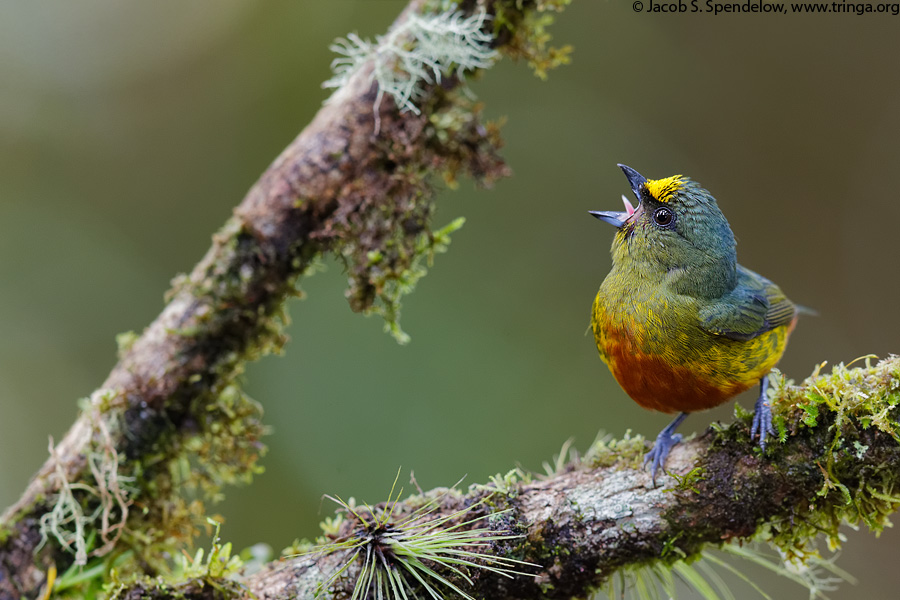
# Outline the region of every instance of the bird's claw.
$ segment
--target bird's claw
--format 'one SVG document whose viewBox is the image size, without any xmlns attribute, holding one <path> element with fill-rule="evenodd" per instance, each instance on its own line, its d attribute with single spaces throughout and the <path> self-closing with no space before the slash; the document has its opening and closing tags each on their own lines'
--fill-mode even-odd
<svg viewBox="0 0 900 600">
<path fill-rule="evenodd" d="M 643 465 L 651 464 L 651 481 L 655 487 L 655 479 L 657 472 L 665 463 L 667 457 L 674 446 L 682 440 L 682 434 L 678 433 L 674 434 L 670 434 L 668 430 L 663 430 L 657 437 L 653 446 L 644 457 L 643 461 Z"/>
</svg>

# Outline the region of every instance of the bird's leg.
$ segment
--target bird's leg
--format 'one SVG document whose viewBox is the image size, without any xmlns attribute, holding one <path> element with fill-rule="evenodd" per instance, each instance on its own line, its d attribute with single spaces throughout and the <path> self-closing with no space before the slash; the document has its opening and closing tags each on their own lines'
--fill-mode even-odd
<svg viewBox="0 0 900 600">
<path fill-rule="evenodd" d="M 651 479 L 655 486 L 655 476 L 659 468 L 663 466 L 668 455 L 673 446 L 682 440 L 682 435 L 674 433 L 677 428 L 684 420 L 688 415 L 688 413 L 682 412 L 667 426 L 659 433 L 652 448 L 644 457 L 643 464 L 651 463 Z"/>
<path fill-rule="evenodd" d="M 776 433 L 772 423 L 772 415 L 767 396 L 768 384 L 768 375 L 764 375 L 760 380 L 760 394 L 756 402 L 754 412 L 750 436 L 751 440 L 758 435 L 760 448 L 765 450 L 765 441 L 768 434 L 775 435 Z"/>
</svg>

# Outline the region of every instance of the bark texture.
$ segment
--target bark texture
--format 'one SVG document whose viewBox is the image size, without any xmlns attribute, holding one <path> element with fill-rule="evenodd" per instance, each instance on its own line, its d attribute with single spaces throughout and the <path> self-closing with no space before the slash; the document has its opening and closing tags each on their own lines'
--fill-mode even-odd
<svg viewBox="0 0 900 600">
<path fill-rule="evenodd" d="M 468 527 L 490 525 L 493 532 L 519 534 L 480 550 L 488 557 L 501 556 L 533 564 L 519 567 L 523 573 L 511 578 L 480 569 L 465 569 L 471 584 L 437 564 L 433 568 L 473 597 L 491 599 L 567 599 L 587 596 L 620 568 L 660 561 L 667 563 L 696 555 L 706 547 L 753 538 L 769 541 L 791 556 L 810 550 L 812 541 L 822 533 L 836 541 L 842 522 L 862 522 L 877 530 L 896 508 L 900 477 L 900 448 L 896 434 L 871 425 L 867 417 L 836 405 L 835 411 L 822 411 L 813 424 L 799 399 L 819 395 L 883 394 L 895 407 L 900 382 L 900 359 L 893 357 L 872 368 L 851 370 L 838 366 L 833 375 L 810 379 L 801 386 L 784 386 L 773 402 L 788 436 L 783 444 L 772 444 L 764 454 L 749 438 L 749 417 L 742 417 L 729 426 L 714 426 L 698 438 L 675 446 L 667 462 L 667 472 L 654 484 L 641 464 L 645 445 L 641 438 L 603 444 L 572 460 L 554 474 L 534 481 L 500 482 L 472 486 L 466 493 L 443 490 L 428 491 L 425 496 L 440 499 L 429 520 L 471 509 L 460 520 L 486 517 Z M 247 576 L 236 578 L 244 590 L 232 589 L 233 597 L 284 600 L 296 598 L 348 599 L 363 567 L 365 551 L 352 558 L 353 551 L 338 550 L 282 558 Z M 360 539 L 374 518 L 359 506 L 355 512 L 342 510 L 346 518 L 340 530 L 327 536 L 332 540 Z M 390 508 L 393 524 L 423 505 L 423 496 L 413 496 Z M 852 380 L 865 387 L 830 389 L 835 379 Z M 843 452 L 836 458 L 831 448 L 846 443 L 862 452 Z M 350 566 L 335 578 L 348 561 Z M 378 504 L 375 514 L 386 507 Z"/>
<path fill-rule="evenodd" d="M 41 546 L 40 518 L 53 509 L 61 489 L 70 483 L 88 481 L 97 496 L 109 495 L 107 474 L 101 474 L 102 484 L 92 481 L 92 457 L 99 453 L 115 457 L 118 465 L 141 463 L 140 473 L 123 502 L 109 510 L 109 518 L 120 520 L 128 531 L 127 508 L 137 502 L 159 514 L 167 511 L 156 501 L 167 493 L 178 493 L 170 475 L 173 459 L 210 427 L 208 413 L 231 387 L 246 362 L 281 346 L 279 324 L 285 301 L 294 295 L 296 280 L 322 252 L 335 252 L 345 260 L 354 283 L 350 304 L 357 310 L 368 310 L 391 281 L 401 278 L 420 253 L 428 252 L 433 175 L 452 177 L 458 172 L 468 173 L 485 185 L 508 173 L 496 151 L 500 143 L 495 129 L 479 122 L 476 108 L 455 91 L 461 82 L 452 76 L 423 90 L 420 114 L 399 111 L 388 96 L 378 101 L 378 87 L 372 79 L 372 64 L 366 64 L 355 73 L 260 178 L 214 238 L 211 248 L 190 274 L 176 279 L 165 310 L 121 354 L 120 361 L 18 500 L 0 519 L 0 600 L 36 596 L 52 564 L 61 572 L 72 562 L 71 552 L 52 541 Z M 73 489 L 72 502 L 89 512 L 94 508 L 82 490 Z M 252 454 L 260 428 L 240 441 L 241 451 Z M 395 27 L 426 3 L 414 0 L 398 18 Z M 105 532 L 106 551 L 120 541 L 119 530 Z M 212 487 L 241 474 L 210 475 Z M 535 6 L 528 2 L 519 5 L 518 17 Z M 486 2 L 480 9 L 492 10 L 495 4 Z M 477 10 L 474 1 L 465 10 Z"/>
</svg>

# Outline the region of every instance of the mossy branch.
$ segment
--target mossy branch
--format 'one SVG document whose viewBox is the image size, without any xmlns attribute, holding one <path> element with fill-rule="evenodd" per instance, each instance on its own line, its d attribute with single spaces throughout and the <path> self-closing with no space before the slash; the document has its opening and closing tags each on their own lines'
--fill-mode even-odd
<svg viewBox="0 0 900 600">
<path fill-rule="evenodd" d="M 490 526 L 492 542 L 476 550 L 483 558 L 515 564 L 515 576 L 481 568 L 467 568 L 465 581 L 445 565 L 435 564 L 434 571 L 472 598 L 540 599 L 584 597 L 601 587 L 622 569 L 669 567 L 679 571 L 706 550 L 733 542 L 756 541 L 774 546 L 795 575 L 815 563 L 817 542 L 824 540 L 833 548 L 841 543 L 837 529 L 844 523 L 863 524 L 878 533 L 900 502 L 900 356 L 854 369 L 839 365 L 825 375 L 817 372 L 798 387 L 781 378 L 770 396 L 784 439 L 762 453 L 749 436 L 750 416 L 739 411 L 734 424 L 713 426 L 701 436 L 674 447 L 667 464 L 668 472 L 653 486 L 648 472 L 640 466 L 646 446 L 642 437 L 598 441 L 581 457 L 564 452 L 546 476 L 531 476 L 518 470 L 462 492 L 438 489 L 400 501 L 364 508 L 343 504 L 336 521 L 328 520 L 324 546 L 275 561 L 254 574 L 235 578 L 245 589 L 232 597 L 277 599 L 350 597 L 361 575 L 368 573 L 361 554 L 350 555 L 366 543 L 365 539 L 375 528 L 402 534 L 409 515 L 433 505 L 427 519 L 449 530 L 446 520 L 464 515 L 470 527 Z M 146 593 L 155 589 L 152 583 L 140 583 L 129 589 Z M 809 573 L 809 586 L 816 586 L 815 574 Z"/>
<path fill-rule="evenodd" d="M 213 239 L 212 247 L 190 274 L 176 278 L 162 314 L 140 334 L 120 335 L 120 360 L 101 387 L 83 402 L 81 416 L 57 444 L 18 501 L 0 516 L 0 600 L 37 597 L 55 573 L 94 561 L 116 561 L 119 574 L 166 572 L 166 553 L 194 535 L 205 509 L 197 498 L 217 498 L 223 485 L 247 480 L 257 471 L 263 433 L 260 406 L 241 392 L 238 379 L 247 361 L 282 348 L 285 301 L 296 294 L 296 282 L 327 251 L 345 263 L 350 279 L 349 300 L 354 310 L 381 313 L 394 336 L 404 339 L 398 324 L 399 299 L 424 272 L 424 264 L 447 244 L 447 233 L 460 223 L 432 231 L 434 185 L 451 184 L 463 173 L 485 186 L 509 173 L 499 154 L 499 128 L 480 119 L 479 108 L 466 92 L 463 76 L 474 76 L 502 54 L 524 57 L 538 70 L 565 62 L 566 53 L 546 48 L 545 11 L 561 7 L 567 0 L 413 0 L 382 39 L 353 53 L 340 72 L 339 88 L 311 122 L 268 168 Z M 409 78 L 397 73 L 406 65 L 415 67 Z"/>
</svg>

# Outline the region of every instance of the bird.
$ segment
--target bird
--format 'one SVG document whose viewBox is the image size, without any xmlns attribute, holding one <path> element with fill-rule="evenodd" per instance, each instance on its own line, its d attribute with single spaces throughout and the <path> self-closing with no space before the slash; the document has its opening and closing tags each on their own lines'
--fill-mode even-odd
<svg viewBox="0 0 900 600">
<path fill-rule="evenodd" d="M 599 354 L 625 392 L 642 408 L 678 415 L 660 432 L 642 464 L 650 464 L 652 484 L 672 448 L 683 438 L 676 430 L 689 414 L 717 406 L 759 383 L 760 389 L 752 419 L 751 440 L 757 438 L 764 451 L 768 435 L 775 435 L 767 394 L 769 373 L 781 357 L 802 308 L 790 301 L 777 284 L 737 263 L 735 236 L 712 194 L 691 179 L 680 174 L 651 181 L 629 166 L 619 164 L 637 200 L 636 207 L 623 195 L 625 212 L 588 211 L 595 217 L 617 228 L 612 244 L 612 266 L 599 289 L 592 306 L 591 326 Z"/>
</svg>

